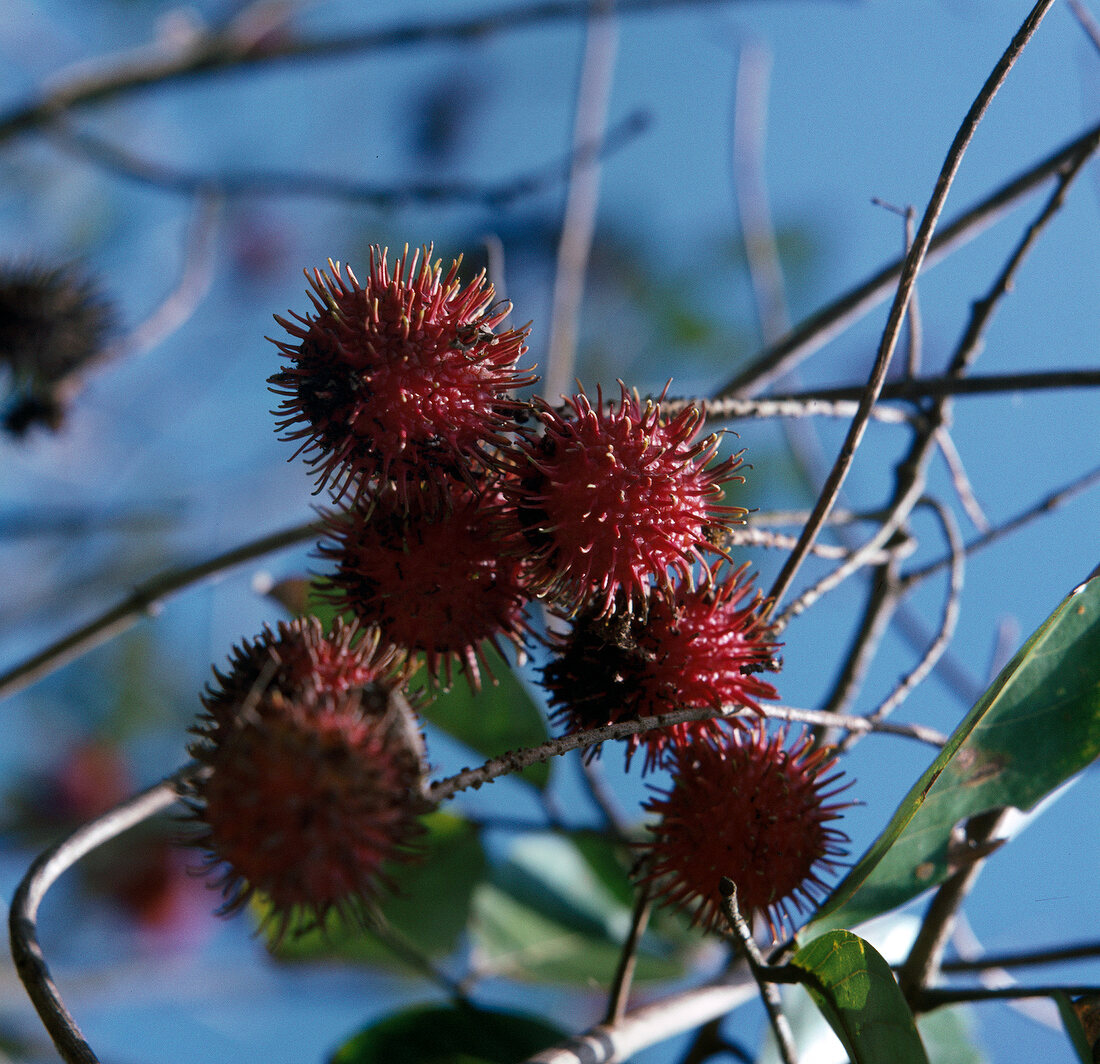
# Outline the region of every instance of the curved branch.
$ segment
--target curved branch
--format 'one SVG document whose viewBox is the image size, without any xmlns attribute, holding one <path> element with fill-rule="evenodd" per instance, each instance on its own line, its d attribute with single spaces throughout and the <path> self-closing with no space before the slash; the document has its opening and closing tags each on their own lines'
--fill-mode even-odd
<svg viewBox="0 0 1100 1064">
<path fill-rule="evenodd" d="M 33 863 L 16 890 L 9 913 L 9 931 L 12 955 L 18 975 L 63 1060 L 70 1064 L 98 1064 L 98 1059 L 65 1006 L 50 973 L 37 937 L 37 912 L 48 890 L 59 877 L 90 851 L 175 803 L 180 785 L 194 776 L 199 768 L 192 763 L 76 831 L 62 842 L 41 854 Z"/>
<path fill-rule="evenodd" d="M 539 3 L 522 3 L 507 9 L 493 9 L 448 21 L 406 23 L 390 27 L 314 36 L 293 32 L 280 23 L 255 18 L 250 4 L 243 15 L 221 29 L 196 32 L 186 40 L 168 47 L 159 41 L 127 54 L 108 57 L 90 70 L 84 64 L 40 97 L 0 114 L 0 141 L 49 123 L 72 108 L 101 102 L 148 87 L 240 68 L 300 60 L 337 59 L 347 55 L 433 44 L 459 44 L 543 23 L 584 20 L 591 13 L 589 0 L 545 0 Z M 626 15 L 644 14 L 686 6 L 699 7 L 731 2 L 727 0 L 620 0 L 619 13 Z"/>
<path fill-rule="evenodd" d="M 223 196 L 304 196 L 340 200 L 381 209 L 393 209 L 414 204 L 472 204 L 501 209 L 520 199 L 554 187 L 565 181 L 580 159 L 591 165 L 624 147 L 647 129 L 651 120 L 647 113 L 638 109 L 599 137 L 583 141 L 564 157 L 495 184 L 480 184 L 470 181 L 403 181 L 395 185 L 384 185 L 325 174 L 275 170 L 242 170 L 219 173 L 194 172 L 142 157 L 93 133 L 72 128 L 69 123 L 56 122 L 51 128 L 53 144 L 68 153 L 111 172 L 150 187 L 187 197 L 214 191 Z"/>
</svg>

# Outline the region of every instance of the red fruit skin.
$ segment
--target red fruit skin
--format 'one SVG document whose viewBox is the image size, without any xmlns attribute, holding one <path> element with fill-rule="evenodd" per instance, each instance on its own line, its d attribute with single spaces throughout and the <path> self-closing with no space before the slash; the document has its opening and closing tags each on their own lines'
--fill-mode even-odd
<svg viewBox="0 0 1100 1064">
<path fill-rule="evenodd" d="M 297 441 L 318 479 L 318 492 L 329 486 L 337 498 L 391 482 L 403 500 L 452 478 L 465 478 L 471 465 L 479 466 L 481 449 L 505 442 L 504 434 L 523 405 L 509 393 L 538 379 L 516 365 L 526 350 L 527 327 L 495 333 L 511 308 L 494 304 L 494 286 L 485 283 L 484 271 L 463 287 L 458 278 L 459 260 L 443 275 L 440 261 L 430 263 L 431 246 L 410 255 L 407 247 L 390 274 L 385 250 L 373 247 L 365 285 L 351 271 L 329 261 L 330 271 L 309 273 L 313 314 L 276 317 L 292 340 L 272 340 L 290 364 L 269 379 L 273 391 L 284 398 L 276 412 L 285 440 Z"/>
<path fill-rule="evenodd" d="M 529 625 L 524 611 L 529 597 L 525 582 L 525 563 L 518 556 L 520 536 L 499 492 L 489 483 L 475 489 L 467 485 L 452 484 L 441 507 L 421 498 L 404 503 L 393 491 L 329 515 L 326 524 L 328 540 L 319 547 L 320 556 L 335 562 L 335 571 L 328 576 L 330 598 L 339 608 L 351 611 L 362 623 L 378 626 L 388 640 L 410 652 L 423 652 L 430 676 L 452 683 L 452 665 L 459 662 L 475 691 L 480 688 L 485 645 L 493 646 L 499 653 L 501 637 L 521 649 Z"/>
<path fill-rule="evenodd" d="M 659 819 L 649 828 L 654 837 L 646 846 L 648 865 L 645 875 L 665 904 L 692 911 L 692 922 L 713 930 L 722 918 L 719 881 L 726 876 L 736 884 L 739 908 L 747 920 L 764 917 L 775 941 L 783 928 L 793 928 L 791 906 L 799 913 L 818 904 L 828 889 L 821 875 L 834 873 L 846 855 L 847 836 L 828 825 L 851 803 L 828 803 L 847 786 L 835 786 L 843 773 L 829 774 L 836 763 L 829 748 L 813 749 L 811 739 L 803 732 L 787 750 L 785 728 L 769 737 L 760 721 L 752 730 L 740 729 L 676 750 L 670 788 L 656 791 L 644 808 Z"/>
<path fill-rule="evenodd" d="M 759 700 L 779 697 L 773 685 L 755 674 L 761 669 L 775 669 L 777 647 L 761 614 L 763 600 L 753 589 L 746 564 L 702 588 L 678 586 L 672 592 L 652 595 L 646 616 L 614 613 L 606 617 L 588 615 L 578 619 L 570 635 L 559 643 L 559 656 L 544 669 L 543 677 L 553 710 L 551 719 L 562 724 L 568 733 L 689 708 L 731 709 L 741 705 L 762 713 Z M 726 727 L 739 725 L 739 719 L 714 719 L 681 723 L 626 739 L 627 768 L 639 747 L 645 747 L 644 773 L 664 763 L 671 751 L 691 745 L 708 736 L 717 739 Z"/>
<path fill-rule="evenodd" d="M 353 917 L 390 885 L 389 866 L 415 857 L 421 814 L 427 810 L 421 787 L 424 769 L 419 732 L 411 728 L 407 703 L 399 703 L 401 674 L 394 651 L 382 647 L 375 633 L 353 638 L 356 629 L 338 622 L 331 646 L 322 648 L 316 620 L 289 623 L 236 651 L 231 671 L 203 696 L 208 711 L 197 727 L 190 752 L 203 769 L 187 795 L 193 821 L 200 825 L 192 843 L 207 852 L 205 867 L 224 896 L 223 915 L 241 909 L 257 892 L 270 902 L 269 918 L 279 939 L 303 914 L 319 923 L 332 908 Z"/>
<path fill-rule="evenodd" d="M 594 407 L 583 390 L 567 400 L 561 414 L 539 398 L 534 401 L 543 434 L 528 432 L 505 455 L 513 477 L 505 489 L 517 508 L 532 557 L 532 589 L 569 614 L 588 608 L 607 615 L 619 604 L 630 610 L 647 599 L 652 585 L 668 588 L 673 574 L 690 583 L 696 563 L 710 579 L 706 554 L 718 552 L 712 542 L 717 531 L 736 520 L 745 511 L 721 504 L 722 484 L 734 479 L 740 455 L 709 465 L 720 445 L 717 435 L 695 442 L 704 416 L 691 404 L 671 418 L 662 418 L 659 401 L 642 404 L 620 381 L 621 397 L 618 407 L 605 405 L 600 390 Z"/>
</svg>

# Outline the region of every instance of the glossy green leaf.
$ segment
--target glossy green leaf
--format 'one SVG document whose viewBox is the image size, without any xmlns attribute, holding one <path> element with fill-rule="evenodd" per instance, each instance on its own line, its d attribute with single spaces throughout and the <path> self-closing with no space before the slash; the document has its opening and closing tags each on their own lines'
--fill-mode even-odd
<svg viewBox="0 0 1100 1064">
<path fill-rule="evenodd" d="M 621 904 L 628 907 L 633 906 L 635 890 L 629 874 L 629 864 L 633 857 L 628 845 L 613 840 L 594 831 L 579 830 L 569 833 L 570 841 L 599 882 Z"/>
<path fill-rule="evenodd" d="M 944 1007 L 922 1015 L 917 1020 L 917 1027 L 931 1064 L 986 1064 L 988 1057 L 975 1043 L 978 1036 L 973 1006 L 957 1005 L 950 1007 Z"/>
<path fill-rule="evenodd" d="M 846 1049 L 853 1064 L 928 1064 L 928 1059 L 908 1006 L 888 964 L 870 944 L 850 932 L 837 930 L 821 936 L 799 950 L 791 960 L 791 964 L 813 975 L 816 983 L 806 987 Z"/>
<path fill-rule="evenodd" d="M 420 1006 L 392 1015 L 362 1030 L 336 1051 L 330 1059 L 330 1064 L 514 1064 L 561 1040 L 563 1032 L 539 1018 L 514 1012 L 466 1005 L 454 1006 Z"/>
<path fill-rule="evenodd" d="M 429 956 L 447 955 L 456 947 L 468 921 L 473 893 L 486 874 L 487 863 L 476 828 L 460 818 L 440 811 L 425 818 L 429 833 L 423 841 L 424 860 L 386 869 L 397 889 L 383 898 L 379 908 L 389 925 L 418 951 Z M 405 964 L 372 933 L 331 913 L 323 928 L 288 934 L 277 947 L 269 941 L 276 956 L 286 961 L 337 957 L 358 962 Z"/>
<path fill-rule="evenodd" d="M 602 883 L 569 839 L 547 833 L 518 839 L 508 859 L 493 870 L 492 882 L 479 888 L 474 903 L 475 916 L 471 928 L 477 967 L 512 977 L 565 982 L 595 982 L 605 985 L 615 971 L 621 947 L 631 925 L 631 910 Z M 683 970 L 675 947 L 657 935 L 643 936 L 636 976 L 641 980 L 672 978 Z"/>
<path fill-rule="evenodd" d="M 474 897 L 475 918 L 471 927 L 475 964 L 480 971 L 513 979 L 606 987 L 614 975 L 620 956 L 620 942 L 598 936 L 546 916 L 496 887 L 484 884 Z M 664 981 L 682 976 L 685 966 L 677 954 L 654 952 L 654 939 L 648 937 L 639 954 L 635 977 L 636 982 Z"/>
<path fill-rule="evenodd" d="M 809 929 L 810 935 L 829 927 L 850 927 L 898 906 L 947 878 L 954 869 L 951 842 L 953 827 L 972 815 L 1007 805 L 1026 811 L 1100 754 L 1100 577 L 1091 579 L 1068 596 L 998 676 L 995 682 L 969 713 L 940 754 L 902 802 L 885 831 L 834 891 Z"/>
</svg>

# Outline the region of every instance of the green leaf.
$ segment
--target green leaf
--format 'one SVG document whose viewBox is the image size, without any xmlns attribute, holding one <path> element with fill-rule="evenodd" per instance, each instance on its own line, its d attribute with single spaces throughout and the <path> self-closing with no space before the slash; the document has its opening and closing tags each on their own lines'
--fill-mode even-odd
<svg viewBox="0 0 1100 1064">
<path fill-rule="evenodd" d="M 953 872 L 951 842 L 953 827 L 974 814 L 1005 806 L 1027 810 L 1100 755 L 1100 580 L 1097 576 L 1069 595 L 1004 669 L 954 733 L 939 756 L 903 800 L 887 828 L 833 892 L 808 930 L 813 934 L 827 927 L 850 927 L 896 907 L 946 879 Z"/>
<path fill-rule="evenodd" d="M 815 976 L 815 985 L 807 984 L 807 988 L 855 1064 L 928 1064 L 928 1059 L 908 1006 L 888 964 L 871 945 L 850 932 L 839 930 L 824 934 L 799 950 L 790 961 L 792 965 Z"/>
<path fill-rule="evenodd" d="M 455 1006 L 420 1006 L 392 1015 L 362 1030 L 336 1051 L 330 1059 L 330 1064 L 514 1064 L 561 1040 L 563 1032 L 539 1018 L 509 1011 L 488 1009 L 467 1004 Z"/>
<path fill-rule="evenodd" d="M 975 1043 L 976 1025 L 972 1006 L 958 1005 L 937 1009 L 933 1012 L 921 1015 L 917 1020 L 917 1028 L 932 1064 L 986 1064 L 988 1058 Z"/>
<path fill-rule="evenodd" d="M 512 977 L 574 983 L 594 981 L 606 985 L 617 967 L 621 946 L 631 925 L 631 909 L 603 885 L 569 839 L 549 834 L 535 834 L 518 840 L 507 861 L 493 870 L 492 882 L 481 886 L 475 897 L 471 932 L 476 954 L 476 967 Z M 675 948 L 657 935 L 645 935 L 641 945 L 636 976 L 640 980 L 673 978 L 683 971 Z"/>
<path fill-rule="evenodd" d="M 545 718 L 510 665 L 495 654 L 491 666 L 496 683 L 486 680 L 480 693 L 474 694 L 464 680 L 457 682 L 451 690 L 437 694 L 422 706 L 421 713 L 425 719 L 486 758 L 496 756 L 511 750 L 539 745 L 548 738 Z M 547 761 L 526 768 L 516 777 L 540 789 L 548 785 L 551 769 Z M 428 682 L 422 677 L 419 683 L 422 687 Z"/>
<path fill-rule="evenodd" d="M 396 891 L 382 899 L 380 911 L 392 928 L 420 952 L 429 956 L 443 956 L 453 951 L 467 925 L 474 890 L 486 874 L 487 863 L 476 828 L 461 818 L 439 811 L 424 818 L 429 833 L 423 843 L 425 854 L 423 861 L 392 866 L 386 870 L 394 882 Z M 337 957 L 358 962 L 404 964 L 371 932 L 331 912 L 322 929 L 309 929 L 295 935 L 294 929 L 275 947 L 269 934 L 269 947 L 279 959 L 295 961 Z"/>
<path fill-rule="evenodd" d="M 614 976 L 619 960 L 621 942 L 597 936 L 545 915 L 495 886 L 486 884 L 480 887 L 474 898 L 475 916 L 471 928 L 475 965 L 479 971 L 513 979 L 606 987 Z M 655 940 L 647 935 L 639 952 L 635 976 L 635 982 L 664 981 L 682 976 L 685 966 L 678 955 L 656 952 Z"/>
<path fill-rule="evenodd" d="M 633 907 L 635 891 L 629 875 L 629 847 L 594 831 L 577 830 L 570 833 L 570 840 L 600 884 L 621 904 L 628 907 Z M 628 856 L 624 861 L 624 851 Z"/>
</svg>

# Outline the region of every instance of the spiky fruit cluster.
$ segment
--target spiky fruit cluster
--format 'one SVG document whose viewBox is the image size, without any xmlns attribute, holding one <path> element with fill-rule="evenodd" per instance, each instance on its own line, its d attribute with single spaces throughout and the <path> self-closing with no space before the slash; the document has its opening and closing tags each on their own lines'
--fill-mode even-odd
<svg viewBox="0 0 1100 1064">
<path fill-rule="evenodd" d="M 206 713 L 195 728 L 191 754 L 203 769 L 188 796 L 193 818 L 202 828 L 193 841 L 207 852 L 206 866 L 224 895 L 223 913 L 238 910 L 257 892 L 266 898 L 277 939 L 304 916 L 321 921 L 332 908 L 351 915 L 389 884 L 387 866 L 412 857 L 426 803 L 422 796 L 423 759 L 419 734 L 407 704 L 401 701 L 402 661 L 392 648 L 382 648 L 377 635 L 338 622 L 329 637 L 314 618 L 282 625 L 235 650 L 227 673 L 218 673 L 203 699 Z"/>
<path fill-rule="evenodd" d="M 762 616 L 762 598 L 753 589 L 746 564 L 710 586 L 690 587 L 680 584 L 673 590 L 651 596 L 646 615 L 621 611 L 605 617 L 594 611 L 579 618 L 560 646 L 560 653 L 542 672 L 553 711 L 552 718 L 572 732 L 671 712 L 679 709 L 748 707 L 762 713 L 758 700 L 778 697 L 773 686 L 756 675 L 760 670 L 774 668 L 776 645 Z M 717 738 L 725 723 L 718 719 L 684 722 L 627 739 L 627 766 L 639 747 L 645 746 L 644 772 L 662 763 L 670 750 L 686 747 L 705 737 Z"/>
<path fill-rule="evenodd" d="M 13 435 L 21 436 L 36 424 L 56 430 L 61 426 L 76 375 L 103 354 L 115 324 L 115 309 L 101 294 L 98 284 L 73 265 L 50 267 L 24 264 L 0 266 L 0 367 L 9 378 L 10 395 L 2 426 Z"/>
<path fill-rule="evenodd" d="M 438 679 L 441 670 L 450 684 L 452 663 L 460 662 L 475 690 L 480 687 L 483 645 L 499 648 L 501 636 L 520 648 L 527 625 L 524 608 L 528 599 L 523 580 L 524 563 L 517 555 L 518 529 L 509 534 L 500 527 L 503 498 L 491 485 L 477 488 L 458 483 L 448 486 L 444 506 L 412 498 L 406 506 L 394 491 L 383 492 L 364 507 L 361 503 L 330 515 L 326 521 L 328 540 L 319 547 L 321 556 L 335 561 L 335 571 L 327 577 L 332 601 L 367 624 L 378 625 L 390 640 L 407 649 L 423 653 L 430 674 Z"/>
<path fill-rule="evenodd" d="M 431 248 L 401 254 L 391 275 L 385 250 L 373 247 L 365 285 L 351 271 L 329 261 L 330 271 L 309 273 L 314 314 L 277 319 L 293 339 L 273 341 L 291 364 L 269 379 L 274 391 L 284 397 L 277 413 L 286 439 L 300 441 L 298 453 L 305 453 L 318 476 L 318 490 L 330 484 L 338 496 L 391 482 L 402 499 L 436 487 L 441 477 L 464 478 L 484 445 L 505 442 L 501 435 L 518 406 L 510 391 L 535 379 L 517 367 L 528 329 L 494 332 L 510 311 L 510 306 L 494 307 L 494 286 L 485 282 L 484 271 L 463 287 L 458 278 L 459 260 L 444 275 L 440 262 L 431 263 Z"/>
<path fill-rule="evenodd" d="M 707 555 L 715 552 L 716 531 L 745 512 L 722 504 L 722 484 L 735 478 L 739 455 L 709 465 L 720 447 L 717 435 L 697 441 L 703 414 L 691 404 L 670 418 L 662 417 L 660 401 L 644 404 L 621 383 L 620 405 L 605 405 L 600 391 L 594 407 L 583 390 L 569 399 L 562 413 L 536 398 L 537 429 L 525 432 L 510 453 L 514 476 L 506 489 L 516 507 L 529 547 L 532 589 L 570 613 L 586 608 L 608 615 L 618 604 L 628 610 L 645 601 L 653 587 L 670 588 L 673 574 L 690 585 L 696 565 L 709 574 Z"/>
<path fill-rule="evenodd" d="M 753 729 L 728 731 L 674 751 L 671 786 L 647 802 L 645 809 L 657 817 L 647 849 L 646 877 L 667 904 L 692 911 L 692 921 L 713 929 L 721 919 L 720 879 L 727 877 L 735 883 L 742 915 L 765 918 L 774 940 L 784 927 L 793 927 L 791 907 L 801 914 L 806 903 L 817 904 L 827 888 L 821 875 L 834 873 L 846 852 L 847 836 L 829 825 L 849 803 L 829 802 L 844 789 L 830 748 L 814 748 L 810 737 L 803 732 L 788 749 L 785 728 L 769 736 L 759 721 Z"/>
</svg>

